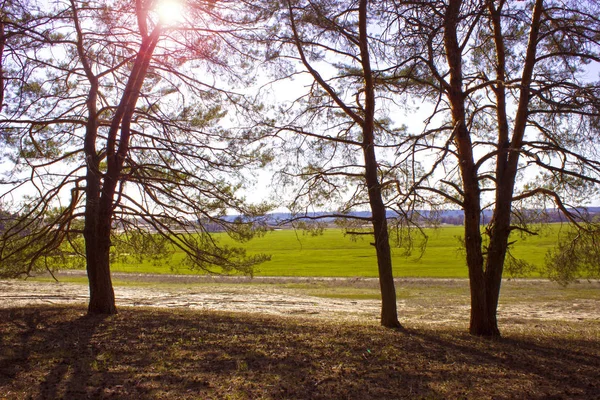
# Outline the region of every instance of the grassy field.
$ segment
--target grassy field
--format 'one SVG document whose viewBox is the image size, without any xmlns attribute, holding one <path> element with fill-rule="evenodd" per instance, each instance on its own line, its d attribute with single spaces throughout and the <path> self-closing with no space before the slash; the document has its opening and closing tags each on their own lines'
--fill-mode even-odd
<svg viewBox="0 0 600 400">
<path fill-rule="evenodd" d="M 327 229 L 321 236 L 312 236 L 301 231 L 285 230 L 273 231 L 244 245 L 250 253 L 263 253 L 272 255 L 272 260 L 256 267 L 256 276 L 288 276 L 373 277 L 377 276 L 375 251 L 368 238 L 353 240 L 337 229 Z M 417 250 L 407 257 L 401 249 L 394 249 L 393 261 L 395 277 L 431 277 L 464 278 L 468 275 L 459 239 L 463 233 L 463 227 L 449 226 L 436 229 L 425 230 L 429 238 L 423 255 Z M 513 254 L 542 268 L 546 252 L 556 244 L 560 225 L 547 225 L 541 235 L 524 238 L 516 236 Z M 185 268 L 177 268 L 178 260 L 183 257 L 182 253 L 176 253 L 171 264 L 176 267 L 174 271 L 169 266 L 148 264 L 126 264 L 122 263 L 113 265 L 113 271 L 122 272 L 151 273 L 173 273 L 188 274 L 193 272 Z M 222 234 L 222 243 L 235 244 Z"/>
<path fill-rule="evenodd" d="M 515 399 L 593 399 L 600 393 L 599 323 L 595 322 L 546 323 L 543 330 L 536 322 L 522 322 L 505 327 L 505 339 L 492 341 L 469 336 L 462 330 L 442 325 L 419 327 L 401 331 L 388 330 L 372 324 L 345 324 L 340 322 L 199 311 L 128 308 L 111 317 L 88 317 L 83 307 L 33 307 L 0 310 L 0 399 L 57 399 L 108 398 L 131 399 Z"/>
</svg>

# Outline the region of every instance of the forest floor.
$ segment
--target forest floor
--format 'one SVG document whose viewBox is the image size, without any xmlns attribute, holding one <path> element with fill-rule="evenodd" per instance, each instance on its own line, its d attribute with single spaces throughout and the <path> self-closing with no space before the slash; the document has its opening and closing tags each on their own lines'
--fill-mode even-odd
<svg viewBox="0 0 600 400">
<path fill-rule="evenodd" d="M 377 326 L 379 307 L 376 280 L 363 279 L 265 278 L 229 278 L 128 277 L 115 276 L 118 315 L 106 317 L 86 317 L 87 287 L 81 283 L 62 283 L 31 281 L 0 281 L 0 399 L 101 398 L 152 399 L 156 398 L 273 399 L 336 399 L 469 398 L 475 399 L 550 398 L 600 399 L 600 284 L 584 282 L 562 288 L 547 281 L 504 281 L 499 316 L 503 339 L 489 340 L 468 336 L 468 286 L 465 280 L 407 279 L 397 280 L 399 315 L 405 330 L 390 330 Z"/>
</svg>

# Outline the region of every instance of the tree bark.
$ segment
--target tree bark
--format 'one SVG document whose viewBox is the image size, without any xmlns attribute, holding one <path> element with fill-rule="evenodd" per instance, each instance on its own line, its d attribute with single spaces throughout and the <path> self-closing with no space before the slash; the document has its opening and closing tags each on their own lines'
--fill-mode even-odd
<svg viewBox="0 0 600 400">
<path fill-rule="evenodd" d="M 311 65 L 305 55 L 297 30 L 290 1 L 288 5 L 291 26 L 294 36 L 294 41 L 304 65 L 316 81 L 331 97 L 336 104 L 355 122 L 362 128 L 362 149 L 365 166 L 365 183 L 368 189 L 368 195 L 372 216 L 371 220 L 374 231 L 374 236 L 382 301 L 381 316 L 381 325 L 392 328 L 402 328 L 398 320 L 395 285 L 394 281 L 386 211 L 382 195 L 381 185 L 378 176 L 378 164 L 375 151 L 375 95 L 373 75 L 371 68 L 368 44 L 367 23 L 367 12 L 368 0 L 360 0 L 359 5 L 359 38 L 358 38 L 361 62 L 363 70 L 365 102 L 363 111 L 365 115 L 359 115 L 340 98 L 335 91 Z"/>
<path fill-rule="evenodd" d="M 112 284 L 109 259 L 110 245 L 110 229 L 102 228 L 98 223 L 95 227 L 91 226 L 86 232 L 85 238 L 86 242 L 86 250 L 87 272 L 89 281 L 90 297 L 88 308 L 88 314 L 117 314 L 114 291 Z"/>
<path fill-rule="evenodd" d="M 108 228 L 106 224 L 106 218 L 100 218 L 100 201 L 101 173 L 99 169 L 100 160 L 96 152 L 96 142 L 98 125 L 96 107 L 98 88 L 97 78 L 93 77 L 90 92 L 88 98 L 88 120 L 84 145 L 87 164 L 86 179 L 86 200 L 84 234 L 86 255 L 86 267 L 88 276 L 90 295 L 88 314 L 113 314 L 117 312 L 110 273 L 109 259 L 110 243 L 110 215 L 108 219 Z"/>
<path fill-rule="evenodd" d="M 4 76 L 4 70 L 3 66 L 4 64 L 3 59 L 4 53 L 4 49 L 6 41 L 5 31 L 4 16 L 0 13 L 0 113 L 3 108 L 5 83 Z"/>
<path fill-rule="evenodd" d="M 532 20 L 526 58 L 522 77 L 519 102 L 512 139 L 509 141 L 509 126 L 504 82 L 506 77 L 505 51 L 501 20 L 501 9 L 497 9 L 494 2 L 488 2 L 487 7 L 493 31 L 497 59 L 495 87 L 498 133 L 496 159 L 496 197 L 493 217 L 488 227 L 490 242 L 487 248 L 487 256 L 484 261 L 482 249 L 482 237 L 480 223 L 481 204 L 477 165 L 474 161 L 470 134 L 465 123 L 466 119 L 465 104 L 466 95 L 463 89 L 461 50 L 458 39 L 457 31 L 462 0 L 450 0 L 446 13 L 444 27 L 444 42 L 450 74 L 450 81 L 446 88 L 451 106 L 452 116 L 455 127 L 455 142 L 457 147 L 464 192 L 463 207 L 465 214 L 465 242 L 471 294 L 471 306 L 470 333 L 479 336 L 500 336 L 497 320 L 497 309 L 505 261 L 511 228 L 510 221 L 512 202 L 520 152 L 525 131 L 528 112 L 531 80 L 535 60 L 539 23 L 542 14 L 543 0 L 536 0 Z"/>
<path fill-rule="evenodd" d="M 83 38 L 74 2 L 73 4 L 75 28 L 78 34 L 77 48 L 85 74 L 90 84 L 90 89 L 87 100 L 88 119 L 84 141 L 84 151 L 86 159 L 86 201 L 84 231 L 87 271 L 89 283 L 90 295 L 88 314 L 115 314 L 117 311 L 110 270 L 110 255 L 112 222 L 115 205 L 114 200 L 117 184 L 121 178 L 121 174 L 129 146 L 131 121 L 144 79 L 154 50 L 160 36 L 160 26 L 155 27 L 151 35 L 145 34 L 145 25 L 139 27 L 143 32 L 143 40 L 121 101 L 115 112 L 108 135 L 106 152 L 107 170 L 104 174 L 100 169 L 100 157 L 96 149 L 99 123 L 97 109 L 97 103 L 99 91 L 99 82 L 92 69 L 83 46 Z M 117 135 L 119 138 L 117 147 Z"/>
<path fill-rule="evenodd" d="M 369 202 L 372 214 L 372 220 L 377 258 L 380 287 L 382 297 L 381 324 L 386 327 L 395 328 L 401 328 L 397 315 L 397 307 L 395 285 L 394 281 L 386 211 L 382 196 L 381 187 L 378 176 L 378 165 L 375 150 L 375 140 L 374 136 L 375 124 L 375 97 L 374 84 L 370 62 L 367 35 L 367 0 L 359 0 L 359 44 L 365 84 L 365 100 L 363 128 L 363 152 L 365 164 L 365 178 L 368 190 Z"/>
<path fill-rule="evenodd" d="M 536 56 L 537 43 L 543 7 L 543 0 L 537 0 L 534 6 L 524 67 L 521 79 L 521 86 L 518 107 L 514 125 L 512 139 L 509 143 L 508 123 L 506 108 L 506 96 L 503 82 L 506 74 L 504 36 L 502 32 L 501 17 L 501 9 L 495 9 L 492 2 L 488 7 L 494 32 L 494 39 L 497 56 L 496 81 L 499 82 L 495 90 L 497 102 L 498 140 L 498 152 L 496 158 L 496 193 L 494 213 L 492 220 L 488 229 L 490 240 L 485 268 L 485 288 L 487 315 L 489 330 L 493 336 L 500 336 L 497 321 L 497 310 L 501 287 L 504 264 L 506 257 L 511 229 L 511 215 L 513 196 L 521 149 L 526 127 L 529 107 L 531 82 Z"/>
<path fill-rule="evenodd" d="M 445 88 L 451 105 L 452 118 L 454 126 L 454 141 L 457 147 L 460 171 L 463 184 L 463 207 L 465 215 L 465 246 L 470 287 L 471 303 L 470 323 L 469 332 L 474 335 L 481 336 L 498 336 L 499 332 L 495 319 L 490 314 L 490 305 L 488 301 L 486 275 L 484 271 L 484 260 L 482 246 L 481 219 L 481 209 L 480 188 L 477 167 L 474 158 L 470 133 L 466 124 L 466 116 L 465 103 L 466 95 L 463 88 L 462 53 L 458 39 L 457 30 L 462 0 L 450 0 L 446 13 L 444 24 L 444 43 L 450 75 L 450 81 Z"/>
<path fill-rule="evenodd" d="M 102 180 L 102 174 L 100 170 L 100 159 L 96 148 L 99 123 L 98 118 L 97 105 L 99 90 L 99 83 L 98 78 L 94 73 L 83 46 L 83 36 L 78 17 L 76 5 L 72 0 L 73 13 L 75 27 L 77 34 L 77 50 L 85 73 L 90 85 L 88 96 L 86 101 L 88 116 L 84 141 L 84 152 L 86 160 L 86 200 L 84 216 L 84 234 L 86 257 L 86 268 L 88 277 L 90 297 L 88 307 L 88 314 L 117 314 L 114 292 L 111 279 L 109 262 L 110 240 L 110 219 L 108 229 L 101 226 L 100 209 L 100 203 Z"/>
<path fill-rule="evenodd" d="M 382 298 L 381 317 L 381 325 L 390 328 L 402 328 L 398 320 L 397 311 L 396 292 L 393 274 L 391 252 L 385 206 L 382 200 L 381 187 L 377 175 L 377 164 L 374 150 L 372 145 L 366 145 L 363 149 L 364 153 L 366 176 L 366 183 L 368 188 L 369 202 L 372 214 L 372 224 L 374 231 L 374 236 L 377 259 L 380 289 Z"/>
</svg>

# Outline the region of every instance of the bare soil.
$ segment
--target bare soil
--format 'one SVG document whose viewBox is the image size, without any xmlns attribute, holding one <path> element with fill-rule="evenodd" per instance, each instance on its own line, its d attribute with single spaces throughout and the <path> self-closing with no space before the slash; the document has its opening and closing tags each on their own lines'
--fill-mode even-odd
<svg viewBox="0 0 600 400">
<path fill-rule="evenodd" d="M 87 316 L 83 306 L 31 306 L 0 309 L 0 398 L 4 400 L 39 399 L 300 399 L 344 400 L 443 399 L 598 399 L 600 395 L 600 324 L 587 322 L 543 323 L 545 330 L 532 323 L 506 325 L 504 339 L 491 341 L 470 336 L 461 328 L 442 326 L 419 326 L 404 330 L 389 330 L 373 324 L 350 323 L 302 317 L 287 317 L 208 311 L 125 307 L 115 316 Z"/>
<path fill-rule="evenodd" d="M 221 277 L 178 275 L 154 275 L 114 274 L 115 281 L 126 279 L 126 285 L 114 287 L 119 307 L 145 307 L 178 308 L 277 315 L 305 315 L 314 318 L 342 320 L 377 321 L 380 310 L 376 278 L 347 278 Z M 600 321 L 600 282 L 582 282 L 563 289 L 554 283 L 543 280 L 504 281 L 499 310 L 500 322 L 539 321 Z M 468 322 L 469 308 L 469 295 L 468 282 L 463 279 L 397 279 L 399 314 L 404 321 L 464 326 Z M 0 281 L 0 307 L 16 307 L 30 305 L 51 305 L 86 304 L 88 297 L 88 287 L 82 284 L 54 282 L 20 281 Z M 82 271 L 72 271 L 58 275 L 58 279 L 83 275 Z"/>
<path fill-rule="evenodd" d="M 488 340 L 467 335 L 469 292 L 466 280 L 398 280 L 398 309 L 405 330 L 390 330 L 378 326 L 377 280 L 363 279 L 263 278 L 258 279 L 161 276 L 123 276 L 115 275 L 119 314 L 111 316 L 87 316 L 85 308 L 89 291 L 85 284 L 30 281 L 0 281 L 0 399 L 319 399 L 600 399 L 600 283 L 581 283 L 563 289 L 547 281 L 505 281 L 499 313 L 503 339 Z"/>
</svg>

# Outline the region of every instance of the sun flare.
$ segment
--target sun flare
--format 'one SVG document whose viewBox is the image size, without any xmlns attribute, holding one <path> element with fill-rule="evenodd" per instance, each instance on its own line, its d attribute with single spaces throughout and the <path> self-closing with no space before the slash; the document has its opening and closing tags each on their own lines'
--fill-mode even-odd
<svg viewBox="0 0 600 400">
<path fill-rule="evenodd" d="M 176 25 L 184 21 L 184 7 L 182 1 L 174 0 L 160 0 L 156 8 L 160 21 L 163 25 L 170 26 Z"/>
</svg>

